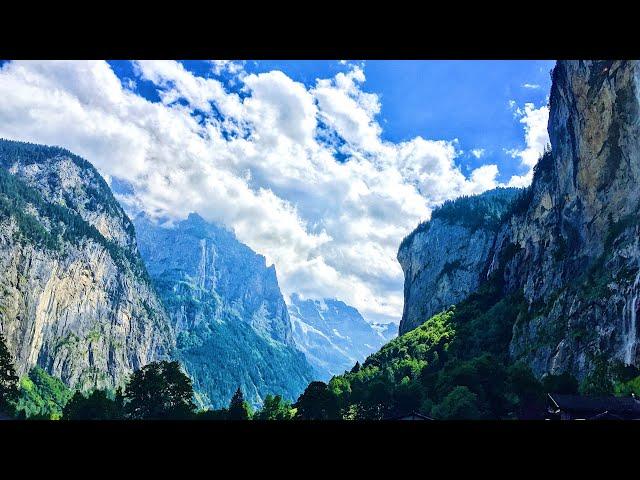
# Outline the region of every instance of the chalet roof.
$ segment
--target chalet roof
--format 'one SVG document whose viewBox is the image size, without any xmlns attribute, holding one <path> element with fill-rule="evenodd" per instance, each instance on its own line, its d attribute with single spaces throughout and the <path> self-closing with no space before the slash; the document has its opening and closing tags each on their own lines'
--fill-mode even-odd
<svg viewBox="0 0 640 480">
<path fill-rule="evenodd" d="M 414 419 L 419 420 L 433 420 L 433 418 L 426 416 L 414 411 L 411 412 L 394 418 L 391 418 L 391 420 L 399 420 L 408 419 L 412 417 L 417 417 Z"/>
<path fill-rule="evenodd" d="M 558 408 L 565 411 L 606 413 L 613 415 L 623 413 L 627 414 L 631 413 L 640 415 L 640 401 L 630 397 L 617 397 L 611 396 L 603 397 L 560 394 L 548 394 L 549 397 Z"/>
</svg>

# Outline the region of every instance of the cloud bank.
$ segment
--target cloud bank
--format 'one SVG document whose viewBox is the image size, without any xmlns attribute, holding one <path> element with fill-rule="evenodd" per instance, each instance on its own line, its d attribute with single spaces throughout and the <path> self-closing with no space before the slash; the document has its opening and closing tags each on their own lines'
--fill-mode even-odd
<svg viewBox="0 0 640 480">
<path fill-rule="evenodd" d="M 199 77 L 173 61 L 135 61 L 135 79 L 122 82 L 106 62 L 28 62 L 9 62 L 0 69 L 0 137 L 64 146 L 90 160 L 110 182 L 115 178 L 131 187 L 118 198 L 130 212 L 142 210 L 154 217 L 183 218 L 191 211 L 232 228 L 240 240 L 275 263 L 285 297 L 296 291 L 307 297 L 336 297 L 358 308 L 368 320 L 398 322 L 402 309 L 402 272 L 395 257 L 400 241 L 441 202 L 460 195 L 478 193 L 497 186 L 498 167 L 488 162 L 465 176 L 454 162 L 460 151 L 457 141 L 433 140 L 418 137 L 397 144 L 382 140 L 382 129 L 376 119 L 381 107 L 379 96 L 361 89 L 366 80 L 363 67 L 353 65 L 331 78 L 319 79 L 310 88 L 279 71 L 248 75 L 240 63 L 224 61 L 211 62 L 212 77 Z M 547 110 L 528 104 L 516 112 L 524 126 L 527 149 L 510 152 L 531 170 L 545 143 Z M 161 100 L 152 102 L 136 92 L 136 82 L 152 82 Z M 239 88 L 232 92 L 214 75 L 233 75 Z M 530 172 L 509 182 L 520 186 L 530 181 Z M 476 159 L 482 157 L 485 151 L 475 150 Z"/>
</svg>

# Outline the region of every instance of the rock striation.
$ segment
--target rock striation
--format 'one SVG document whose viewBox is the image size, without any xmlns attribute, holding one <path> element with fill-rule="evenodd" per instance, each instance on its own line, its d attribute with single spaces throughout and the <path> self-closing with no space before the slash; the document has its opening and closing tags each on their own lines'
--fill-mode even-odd
<svg viewBox="0 0 640 480">
<path fill-rule="evenodd" d="M 200 405 L 217 408 L 227 406 L 236 388 L 241 387 L 246 398 L 257 407 L 267 394 L 279 394 L 294 401 L 316 374 L 294 342 L 291 323 L 285 302 L 279 287 L 275 267 L 266 265 L 265 258 L 237 240 L 233 233 L 192 213 L 184 220 L 171 225 L 162 225 L 143 214 L 136 216 L 135 221 L 140 251 L 159 294 L 167 308 L 177 335 L 177 355 L 192 378 Z"/>
<path fill-rule="evenodd" d="M 18 373 L 23 375 L 36 365 L 64 381 L 67 385 L 83 389 L 96 388 L 112 388 L 123 383 L 132 371 L 151 361 L 170 357 L 174 347 L 174 335 L 164 308 L 156 295 L 137 250 L 134 226 L 113 196 L 107 184 L 89 162 L 61 148 L 0 140 L 0 327 L 14 356 Z"/>
</svg>

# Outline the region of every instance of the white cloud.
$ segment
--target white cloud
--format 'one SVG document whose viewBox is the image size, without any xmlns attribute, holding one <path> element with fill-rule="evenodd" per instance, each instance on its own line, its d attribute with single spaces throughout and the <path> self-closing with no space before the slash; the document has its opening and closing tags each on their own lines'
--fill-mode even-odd
<svg viewBox="0 0 640 480">
<path fill-rule="evenodd" d="M 378 118 L 381 98 L 361 89 L 366 80 L 362 65 L 354 65 L 332 78 L 320 79 L 310 89 L 279 71 L 248 75 L 233 62 L 212 62 L 213 73 L 228 72 L 235 75 L 244 95 L 230 92 L 219 79 L 196 76 L 176 61 L 136 61 L 136 76 L 156 84 L 161 102 L 152 102 L 135 93 L 135 85 L 127 81 L 125 88 L 106 62 L 77 62 L 8 62 L 0 70 L 0 137 L 64 146 L 90 160 L 106 178 L 118 177 L 130 183 L 136 194 L 119 197 L 128 209 L 180 219 L 192 211 L 233 228 L 239 239 L 275 263 L 284 295 L 297 291 L 308 297 L 336 297 L 356 307 L 370 320 L 398 321 L 402 311 L 402 272 L 395 257 L 400 241 L 442 201 L 464 194 L 478 193 L 496 186 L 497 165 L 483 165 L 465 176 L 455 162 L 461 152 L 458 142 L 417 138 L 397 144 L 382 140 Z M 517 154 L 526 166 L 544 140 L 539 131 L 545 113 L 528 106 L 519 114 L 525 127 L 527 148 Z M 336 161 L 335 151 L 342 153 L 342 161 Z"/>
<path fill-rule="evenodd" d="M 542 87 L 538 84 L 534 84 L 526 83 L 522 85 L 523 88 L 530 89 L 538 89 Z"/>
<path fill-rule="evenodd" d="M 531 103 L 526 103 L 523 108 L 518 107 L 515 101 L 511 100 L 508 105 L 514 110 L 514 115 L 524 126 L 525 140 L 526 148 L 521 150 L 517 149 L 504 150 L 514 158 L 519 158 L 522 167 L 527 169 L 526 174 L 513 176 L 509 181 L 507 185 L 520 187 L 529 185 L 533 176 L 533 168 L 543 153 L 545 148 L 549 143 L 549 138 L 547 128 L 549 113 L 549 109 L 547 105 L 537 108 Z"/>
<path fill-rule="evenodd" d="M 238 62 L 230 60 L 212 60 L 212 70 L 216 75 L 220 75 L 224 72 L 227 72 L 232 75 L 242 75 L 245 73 L 244 70 L 243 62 Z"/>
<path fill-rule="evenodd" d="M 471 154 L 476 158 L 479 159 L 485 154 L 485 150 L 480 148 L 476 149 L 471 150 Z"/>
</svg>

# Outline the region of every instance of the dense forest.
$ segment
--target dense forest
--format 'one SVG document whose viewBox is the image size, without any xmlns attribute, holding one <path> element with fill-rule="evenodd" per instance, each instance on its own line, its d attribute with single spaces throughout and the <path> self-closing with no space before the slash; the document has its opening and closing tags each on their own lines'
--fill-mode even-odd
<svg viewBox="0 0 640 480">
<path fill-rule="evenodd" d="M 17 419 L 40 420 L 155 420 L 163 419 L 174 420 L 289 420 L 295 417 L 296 409 L 277 395 L 267 395 L 261 410 L 254 412 L 239 387 L 232 397 L 227 408 L 216 410 L 197 410 L 194 400 L 194 392 L 191 379 L 186 375 L 177 361 L 165 361 L 153 362 L 134 372 L 124 387 L 114 390 L 95 390 L 88 392 L 74 391 L 38 367 L 34 367 L 27 376 L 20 379 L 16 375 L 14 365 L 3 336 L 0 333 L 0 413 Z"/>
<path fill-rule="evenodd" d="M 332 378 L 328 383 L 313 381 L 293 404 L 276 395 L 267 395 L 260 410 L 254 411 L 239 387 L 225 408 L 214 410 L 197 410 L 192 383 L 178 362 L 154 362 L 133 373 L 124 387 L 116 390 L 73 391 L 38 367 L 33 368 L 28 375 L 20 379 L 16 376 L 11 357 L 0 334 L 0 412 L 22 419 L 81 420 L 151 420 L 155 419 L 228 420 L 376 420 L 391 419 L 415 411 L 436 419 L 516 419 L 541 418 L 545 392 L 590 394 L 640 395 L 640 371 L 632 366 L 602 364 L 581 383 L 568 374 L 548 375 L 539 382 L 524 364 L 508 364 L 507 348 L 513 323 L 527 313 L 522 300 L 514 297 L 499 298 L 497 282 L 490 282 L 461 304 L 434 316 L 418 328 L 390 342 L 361 365 L 357 363 L 350 371 Z"/>
<path fill-rule="evenodd" d="M 401 242 L 400 249 L 407 246 L 417 233 L 429 231 L 431 221 L 438 219 L 445 222 L 460 224 L 471 229 L 472 231 L 482 226 L 489 229 L 497 229 L 505 217 L 511 213 L 512 205 L 517 199 L 526 193 L 526 189 L 512 188 L 496 188 L 481 195 L 462 196 L 445 202 L 432 211 L 431 220 L 422 222 Z"/>
</svg>

